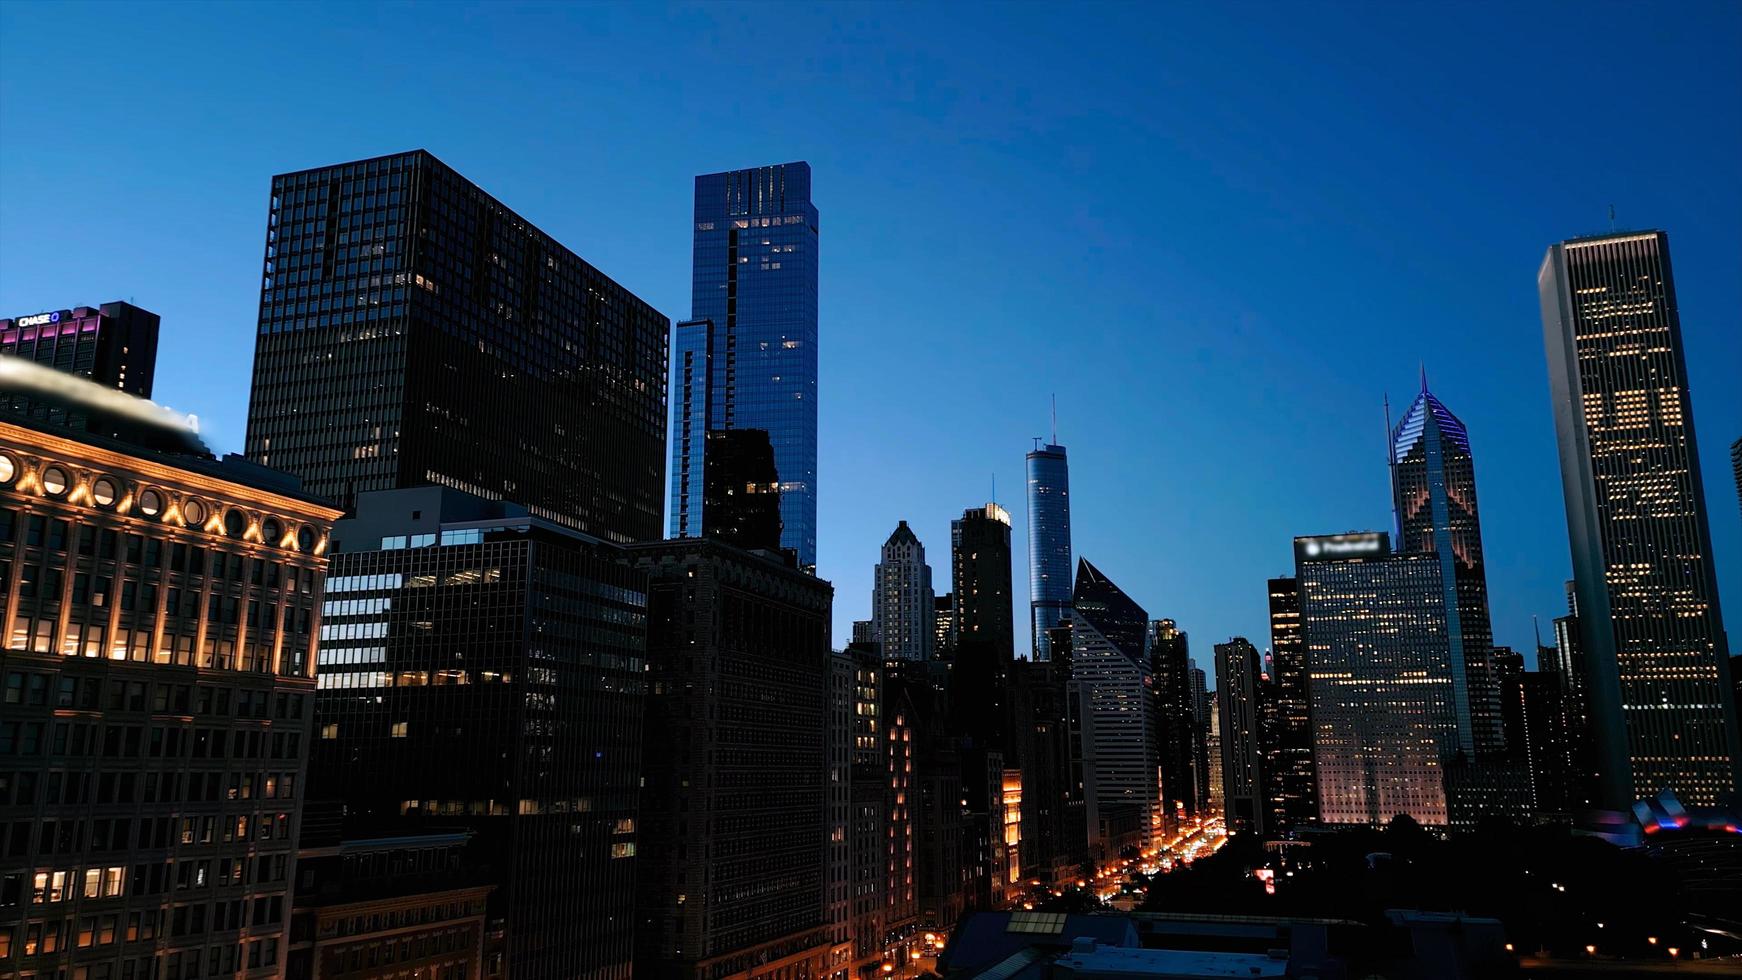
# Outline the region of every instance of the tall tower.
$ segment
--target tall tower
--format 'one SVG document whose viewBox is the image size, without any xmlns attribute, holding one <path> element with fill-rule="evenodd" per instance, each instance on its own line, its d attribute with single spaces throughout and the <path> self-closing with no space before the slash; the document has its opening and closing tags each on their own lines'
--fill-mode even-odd
<svg viewBox="0 0 1742 980">
<path fill-rule="evenodd" d="M 1287 829 L 1317 820 L 1316 782 L 1313 763 L 1313 731 L 1309 712 L 1307 659 L 1301 617 L 1301 598 L 1297 580 L 1286 577 L 1267 580 L 1273 665 L 1267 707 L 1271 723 L 1265 754 L 1265 775 L 1270 788 L 1272 829 Z"/>
<path fill-rule="evenodd" d="M 935 596 L 923 546 L 905 520 L 901 521 L 882 547 L 880 562 L 875 566 L 872 605 L 873 634 L 885 659 L 927 661 L 933 657 L 935 638 Z"/>
<path fill-rule="evenodd" d="M 1227 826 L 1231 832 L 1263 833 L 1265 808 L 1259 738 L 1258 701 L 1259 652 L 1244 637 L 1236 637 L 1214 647 L 1217 678 L 1216 699 L 1220 725 L 1224 806 Z"/>
<path fill-rule="evenodd" d="M 1051 656 L 1049 631 L 1064 623 L 1071 604 L 1072 584 L 1072 553 L 1070 523 L 1068 468 L 1065 446 L 1050 444 L 1027 454 L 1028 551 L 1031 605 L 1032 652 L 1036 660 L 1048 660 Z"/>
<path fill-rule="evenodd" d="M 1147 839 L 1159 815 L 1160 788 L 1157 774 L 1160 758 L 1158 713 L 1148 652 L 1149 622 L 1145 611 L 1097 568 L 1083 558 L 1079 562 L 1071 613 L 1072 679 L 1083 693 L 1083 771 L 1088 810 L 1087 822 L 1090 839 L 1106 854 L 1117 854 L 1125 846 Z"/>
<path fill-rule="evenodd" d="M 677 327 L 671 373 L 673 403 L 670 530 L 673 537 L 700 536 L 708 520 L 702 506 L 707 430 L 748 428 L 766 430 L 773 448 L 779 479 L 782 548 L 795 550 L 802 568 L 814 569 L 816 553 L 818 261 L 818 212 L 811 202 L 811 175 L 808 163 L 797 162 L 698 176 L 695 181 L 692 318 Z"/>
<path fill-rule="evenodd" d="M 1498 753 L 1505 747 L 1498 692 L 1489 661 L 1493 644 L 1472 456 L 1466 427 L 1428 389 L 1424 370 L 1420 394 L 1391 433 L 1391 468 L 1399 554 L 1430 553 L 1438 555 L 1445 591 L 1446 624 L 1453 667 L 1452 680 L 1459 749 L 1469 755 Z"/>
<path fill-rule="evenodd" d="M 952 546 L 954 636 L 959 643 L 982 642 L 990 644 L 1004 660 L 1012 657 L 1014 640 L 1012 582 L 1011 520 L 1007 511 L 994 502 L 983 507 L 966 510 L 960 519 L 951 522 Z"/>
<path fill-rule="evenodd" d="M 1588 698 L 1603 805 L 1617 809 L 1668 787 L 1689 805 L 1710 805 L 1737 787 L 1737 730 L 1667 237 L 1661 230 L 1571 240 L 1550 246 L 1539 273 L 1539 288 L 1577 597 L 1579 645 L 1589 668 Z"/>
</svg>

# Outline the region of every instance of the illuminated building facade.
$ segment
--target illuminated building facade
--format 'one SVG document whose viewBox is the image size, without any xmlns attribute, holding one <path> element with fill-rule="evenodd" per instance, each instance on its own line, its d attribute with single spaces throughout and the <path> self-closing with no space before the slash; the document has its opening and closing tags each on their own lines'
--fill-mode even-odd
<svg viewBox="0 0 1742 980">
<path fill-rule="evenodd" d="M 705 469 L 705 431 L 754 427 L 768 432 L 780 478 L 781 546 L 797 553 L 801 568 L 814 569 L 816 557 L 818 338 L 818 213 L 811 200 L 811 172 L 808 163 L 794 162 L 699 176 L 695 180 L 691 319 L 679 326 L 672 365 L 674 411 L 671 447 L 671 537 L 699 536 L 706 530 L 707 515 L 696 511 L 694 485 Z"/>
<path fill-rule="evenodd" d="M 1026 454 L 1028 526 L 1028 547 L 1032 648 L 1033 658 L 1040 660 L 1050 659 L 1051 631 L 1067 621 L 1073 587 L 1069 495 L 1068 463 L 1065 446 L 1048 445 Z"/>
<path fill-rule="evenodd" d="M 1313 768 L 1313 731 L 1309 707 L 1307 662 L 1301 619 L 1300 595 L 1297 580 L 1284 577 L 1267 581 L 1271 638 L 1271 678 L 1263 701 L 1266 715 L 1264 762 L 1271 828 L 1284 831 L 1311 823 L 1317 820 L 1316 780 Z"/>
<path fill-rule="evenodd" d="M 160 322 L 158 315 L 118 300 L 96 308 L 84 307 L 0 319 L 0 355 L 17 357 L 142 398 L 151 398 Z M 40 403 L 0 389 L 0 405 L 17 414 L 91 431 L 91 418 L 87 412 Z M 93 430 L 105 435 L 115 435 L 100 424 Z"/>
<path fill-rule="evenodd" d="M 355 517 L 339 522 L 325 607 L 310 789 L 313 798 L 345 801 L 346 837 L 381 838 L 464 828 L 476 835 L 469 847 L 491 869 L 490 917 L 503 922 L 505 969 L 510 977 L 629 977 L 632 963 L 640 779 L 647 605 L 645 575 L 628 566 L 621 550 L 514 506 L 432 486 L 361 494 Z"/>
<path fill-rule="evenodd" d="M 1469 755 L 1499 754 L 1505 747 L 1498 686 L 1489 664 L 1492 636 L 1473 462 L 1468 434 L 1462 422 L 1428 389 L 1424 372 L 1421 392 L 1391 433 L 1391 468 L 1399 553 L 1426 553 L 1438 555 L 1446 595 L 1445 608 L 1453 669 L 1452 676 L 1459 749 Z"/>
<path fill-rule="evenodd" d="M 434 484 L 524 504 L 532 515 L 617 543 L 658 537 L 663 503 L 666 361 L 669 320 L 427 152 L 421 150 L 275 176 L 272 181 L 246 446 L 250 459 L 299 475 L 309 489 L 351 507 L 362 492 Z"/>
<path fill-rule="evenodd" d="M 1159 723 L 1147 646 L 1149 622 L 1146 612 L 1087 559 L 1080 559 L 1071 608 L 1072 675 L 1084 698 L 1082 746 L 1088 829 L 1092 845 L 1105 856 L 1118 854 L 1123 847 L 1146 840 L 1159 817 Z"/>
<path fill-rule="evenodd" d="M 966 510 L 961 518 L 951 523 L 954 616 L 954 635 L 960 641 L 989 643 L 1008 657 L 1014 653 L 1011 529 L 1011 515 L 996 503 L 988 503 L 984 507 Z"/>
<path fill-rule="evenodd" d="M 1258 703 L 1261 668 L 1259 652 L 1244 637 L 1236 637 L 1214 647 L 1217 676 L 1217 710 L 1220 720 L 1224 815 L 1229 833 L 1264 833 L 1265 800 L 1261 752 Z"/>
<path fill-rule="evenodd" d="M 881 548 L 881 561 L 875 566 L 872 602 L 873 635 L 887 660 L 929 661 L 934 654 L 937 632 L 935 618 L 936 602 L 932 587 L 931 570 L 925 559 L 924 547 L 905 520 L 901 521 Z"/>
<path fill-rule="evenodd" d="M 1446 595 L 1438 556 L 1428 553 L 1392 554 L 1384 532 L 1295 538 L 1296 570 L 1308 671 L 1309 708 L 1314 732 L 1314 763 L 1320 820 L 1327 824 L 1383 825 L 1400 812 L 1427 826 L 1445 826 L 1449 820 L 1442 762 L 1457 752 L 1452 660 L 1446 626 Z"/>
<path fill-rule="evenodd" d="M 0 420 L 0 564 L 8 641 L 0 656 L 0 971 L 7 976 L 145 978 L 199 975 L 276 976 L 280 973 L 302 805 L 328 530 L 339 511 L 301 492 L 295 480 L 245 462 L 159 453 L 44 422 Z"/>
<path fill-rule="evenodd" d="M 1549 247 L 1538 277 L 1578 606 L 1579 643 L 1590 675 L 1587 691 L 1603 805 L 1617 810 L 1667 787 L 1691 805 L 1708 806 L 1737 788 L 1738 735 L 1674 285 L 1666 233 L 1655 231 L 1570 240 Z"/>
<path fill-rule="evenodd" d="M 709 980 L 826 976 L 836 949 L 827 895 L 829 806 L 825 786 L 831 661 L 829 632 L 832 586 L 766 555 L 746 552 L 704 537 L 637 544 L 627 549 L 631 563 L 649 579 L 645 721 L 639 858 L 634 883 L 637 978 Z"/>
</svg>

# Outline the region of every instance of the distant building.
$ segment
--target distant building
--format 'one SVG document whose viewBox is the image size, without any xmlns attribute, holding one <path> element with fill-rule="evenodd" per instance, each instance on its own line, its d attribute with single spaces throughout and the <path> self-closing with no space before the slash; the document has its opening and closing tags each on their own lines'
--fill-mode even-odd
<svg viewBox="0 0 1742 980">
<path fill-rule="evenodd" d="M 876 644 L 874 624 L 872 620 L 855 620 L 852 624 L 851 642 L 855 644 Z"/>
<path fill-rule="evenodd" d="M 1009 743 L 1022 773 L 1021 862 L 1025 874 L 1050 882 L 1074 879 L 1086 857 L 1087 835 L 1080 739 L 1080 706 L 1071 683 L 1072 663 L 1068 641 L 1054 645 L 1051 660 L 1018 660 L 1011 665 L 1012 730 Z"/>
<path fill-rule="evenodd" d="M 1065 446 L 1048 445 L 1027 454 L 1028 553 L 1032 644 L 1034 659 L 1044 660 L 1050 657 L 1050 631 L 1066 621 L 1072 592 L 1072 550 L 1070 526 L 1068 463 Z"/>
<path fill-rule="evenodd" d="M 957 612 L 954 593 L 947 593 L 935 596 L 933 601 L 934 633 L 933 655 L 945 659 L 953 658 L 956 646 L 957 628 Z"/>
<path fill-rule="evenodd" d="M 1444 826 L 1449 821 L 1442 762 L 1457 753 L 1459 746 L 1452 689 L 1453 668 L 1446 623 L 1446 597 L 1439 558 L 1432 553 L 1392 554 L 1384 532 L 1295 538 L 1296 571 L 1309 673 L 1309 709 L 1316 735 L 1314 749 L 1320 819 L 1327 824 L 1383 825 L 1397 814 L 1407 814 L 1424 826 Z"/>
<path fill-rule="evenodd" d="M 693 215 L 692 307 L 690 319 L 678 327 L 672 360 L 671 537 L 700 537 L 711 519 L 698 511 L 697 482 L 704 478 L 707 431 L 760 428 L 768 433 L 780 482 L 781 547 L 795 552 L 801 569 L 813 570 L 816 562 L 819 218 L 811 196 L 811 169 L 806 162 L 792 162 L 696 176 Z"/>
<path fill-rule="evenodd" d="M 1160 820 L 1158 767 L 1160 760 L 1158 709 L 1154 697 L 1148 642 L 1149 619 L 1145 611 L 1087 559 L 1080 559 L 1071 608 L 1072 674 L 1084 698 L 1082 747 L 1088 829 L 1092 844 L 1104 858 L 1146 841 Z"/>
<path fill-rule="evenodd" d="M 1550 246 L 1539 273 L 1539 288 L 1578 604 L 1579 641 L 1589 675 L 1587 698 L 1604 807 L 1620 809 L 1668 787 L 1690 805 L 1709 806 L 1736 790 L 1742 752 L 1717 588 L 1667 234 L 1650 230 L 1569 240 Z"/>
<path fill-rule="evenodd" d="M 486 498 L 519 502 L 533 515 L 617 544 L 658 537 L 663 508 L 667 318 L 425 150 L 418 150 L 278 175 L 271 181 L 246 444 L 248 458 L 300 476 L 310 491 L 352 507 L 363 492 L 438 484 Z"/>
<path fill-rule="evenodd" d="M 1236 637 L 1214 647 L 1217 676 L 1217 712 L 1220 718 L 1223 794 L 1223 804 L 1228 832 L 1263 834 L 1265 809 L 1258 712 L 1260 657 L 1258 651 L 1244 637 Z"/>
<path fill-rule="evenodd" d="M 504 924 L 505 970 L 510 977 L 629 976 L 632 963 L 639 832 L 647 622 L 647 574 L 630 567 L 622 550 L 512 505 L 432 486 L 359 494 L 356 514 L 334 528 L 336 553 L 321 621 L 322 638 L 310 790 L 317 799 L 345 801 L 348 839 L 407 837 L 465 828 L 475 834 L 467 849 L 491 870 L 490 916 Z"/>
<path fill-rule="evenodd" d="M 835 945 L 829 919 L 829 853 L 825 847 L 830 810 L 825 788 L 831 668 L 828 627 L 833 588 L 828 583 L 766 556 L 735 549 L 704 537 L 638 544 L 627 549 L 631 562 L 648 579 L 646 700 L 639 861 L 632 891 L 637 905 L 635 976 L 689 980 L 765 975 L 779 967 L 814 977 L 826 974 Z"/>
<path fill-rule="evenodd" d="M 1397 551 L 1401 554 L 1425 553 L 1439 556 L 1446 623 L 1452 666 L 1453 697 L 1459 749 L 1469 755 L 1499 753 L 1505 749 L 1498 690 L 1488 662 L 1492 638 L 1473 459 L 1467 429 L 1427 387 L 1424 370 L 1421 392 L 1391 433 L 1391 468 L 1395 511 L 1398 523 Z"/>
<path fill-rule="evenodd" d="M 1307 656 L 1302 629 L 1299 587 L 1296 579 L 1284 577 L 1268 580 L 1272 667 L 1264 701 L 1267 741 L 1263 751 L 1269 808 L 1268 825 L 1277 831 L 1285 831 L 1317 821 L 1316 777 L 1313 765 L 1314 738 L 1309 707 Z"/>
<path fill-rule="evenodd" d="M 872 602 L 873 634 L 886 660 L 905 660 L 926 661 L 932 659 L 936 640 L 935 605 L 930 566 L 926 564 L 924 548 L 905 520 L 901 521 L 882 547 L 881 560 L 875 568 Z"/>
<path fill-rule="evenodd" d="M 1225 813 L 1224 779 L 1222 770 L 1223 760 L 1221 748 L 1222 742 L 1222 731 L 1219 712 L 1212 711 L 1209 715 L 1210 720 L 1206 741 L 1206 752 L 1208 763 L 1206 770 L 1207 806 L 1210 814 Z M 1215 698 L 1216 692 L 1210 691 L 1210 697 Z"/>
<path fill-rule="evenodd" d="M 1007 511 L 995 503 L 988 503 L 982 508 L 970 508 L 951 524 L 954 616 L 954 634 L 961 639 L 987 642 L 1002 650 L 1014 652 L 1012 577 L 1011 521 Z"/>
<path fill-rule="evenodd" d="M 0 751 L 6 832 L 0 851 L 0 961 L 7 976 L 137 978 L 281 973 L 304 797 L 329 527 L 341 512 L 302 491 L 296 480 L 233 457 L 218 460 L 150 451 L 50 422 L 0 417 L 0 597 L 5 603 L 9 641 L 0 652 Z M 223 901 L 186 901 L 193 894 Z"/>
<path fill-rule="evenodd" d="M 1215 713 L 1212 709 L 1213 700 L 1207 686 L 1206 673 L 1196 665 L 1195 659 L 1188 659 L 1188 673 L 1191 683 L 1194 718 L 1196 722 L 1196 742 L 1193 749 L 1193 763 L 1198 785 L 1199 798 L 1210 812 L 1220 812 L 1220 802 L 1211 807 L 1209 803 L 1210 774 L 1209 761 L 1212 754 L 1208 741 L 1212 719 Z"/>
<path fill-rule="evenodd" d="M 1194 816 L 1200 812 L 1202 800 L 1194 770 L 1194 747 L 1198 739 L 1194 692 L 1191 683 L 1188 637 L 1171 618 L 1151 622 L 1150 651 L 1159 713 L 1162 784 L 1162 803 L 1165 819 L 1172 820 L 1179 816 Z"/>
<path fill-rule="evenodd" d="M 160 321 L 158 315 L 124 302 L 103 303 L 99 308 L 79 307 L 0 319 L 0 355 L 16 357 L 143 398 L 152 396 Z M 118 435 L 113 420 L 98 416 L 95 427 L 89 410 L 32 399 L 15 392 L 0 391 L 0 406 L 17 414 L 103 435 Z"/>
<path fill-rule="evenodd" d="M 781 517 L 779 499 L 779 479 L 775 468 L 774 453 L 766 431 L 758 429 L 728 429 L 708 432 L 704 480 L 706 520 L 705 534 L 742 549 L 778 552 L 781 548 Z"/>
<path fill-rule="evenodd" d="M 1734 481 L 1738 494 L 1739 505 L 1742 505 L 1742 438 L 1738 438 L 1731 446 L 1731 455 Z"/>
</svg>

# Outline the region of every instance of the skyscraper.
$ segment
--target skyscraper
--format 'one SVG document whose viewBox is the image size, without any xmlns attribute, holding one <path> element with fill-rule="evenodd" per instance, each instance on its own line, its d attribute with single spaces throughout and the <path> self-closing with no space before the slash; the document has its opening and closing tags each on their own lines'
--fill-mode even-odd
<svg viewBox="0 0 1742 980">
<path fill-rule="evenodd" d="M 1588 700 L 1604 806 L 1619 809 L 1668 787 L 1689 805 L 1710 805 L 1737 787 L 1738 737 L 1675 291 L 1666 233 L 1654 231 L 1569 240 L 1549 247 L 1538 277 L 1578 606 L 1579 646 L 1589 668 Z"/>
<path fill-rule="evenodd" d="M 1313 822 L 1317 817 L 1316 780 L 1313 765 L 1313 732 L 1309 710 L 1307 657 L 1302 630 L 1299 587 L 1295 578 L 1274 578 L 1267 581 L 1272 649 L 1272 675 L 1265 706 L 1270 723 L 1265 754 L 1265 775 L 1271 801 L 1271 822 L 1273 829 L 1285 830 Z"/>
<path fill-rule="evenodd" d="M 491 870 L 491 918 L 501 922 L 506 970 L 513 977 L 629 977 L 632 965 L 644 705 L 648 583 L 617 548 L 527 513 L 526 508 L 435 486 L 359 494 L 355 516 L 340 522 L 324 610 L 309 794 L 314 798 L 344 802 L 348 836 L 409 837 L 434 831 L 468 830 L 476 835 L 472 846 Z"/>
<path fill-rule="evenodd" d="M 1224 813 L 1229 833 L 1263 833 L 1265 808 L 1260 743 L 1258 703 L 1260 664 L 1258 651 L 1242 636 L 1214 646 L 1217 677 L 1217 710 L 1220 721 Z"/>
<path fill-rule="evenodd" d="M 1452 677 L 1459 749 L 1468 755 L 1497 753 L 1505 747 L 1498 691 L 1490 666 L 1491 630 L 1472 453 L 1466 427 L 1428 389 L 1424 370 L 1421 392 L 1391 433 L 1391 474 L 1400 554 L 1429 553 L 1438 555 L 1446 594 L 1445 610 L 1453 667 Z"/>
<path fill-rule="evenodd" d="M 0 319 L 0 355 L 14 356 L 142 398 L 151 398 L 160 321 L 158 315 L 120 301 L 102 304 L 100 308 L 80 307 Z M 19 414 L 105 435 L 122 435 L 111 419 L 99 417 L 94 427 L 90 409 L 33 400 L 16 392 L 0 391 L 0 406 Z"/>
<path fill-rule="evenodd" d="M 272 180 L 246 445 L 248 458 L 300 476 L 309 490 L 351 507 L 360 492 L 435 484 L 525 505 L 531 514 L 619 544 L 658 537 L 661 509 L 668 320 L 648 305 L 424 150 L 275 176 Z"/>
<path fill-rule="evenodd" d="M 1198 791 L 1193 755 L 1196 740 L 1195 697 L 1191 682 L 1188 637 L 1171 618 L 1151 622 L 1150 652 L 1159 712 L 1163 805 L 1164 814 L 1170 819 L 1182 814 L 1189 816 L 1199 813 L 1202 798 Z"/>
<path fill-rule="evenodd" d="M 1731 446 L 1731 456 L 1734 482 L 1737 490 L 1739 506 L 1742 506 L 1742 438 L 1738 438 Z"/>
<path fill-rule="evenodd" d="M 995 503 L 989 503 L 982 508 L 971 508 L 951 524 L 952 541 L 953 594 L 955 611 L 954 634 L 958 641 L 984 641 L 996 647 L 1008 659 L 1014 652 L 1012 577 L 1011 522 L 1009 513 Z"/>
<path fill-rule="evenodd" d="M 1295 539 L 1296 571 L 1308 668 L 1309 709 L 1315 733 L 1314 751 L 1320 819 L 1327 824 L 1382 825 L 1401 812 L 1424 825 L 1445 826 L 1449 820 L 1442 762 L 1458 752 L 1450 646 L 1446 628 L 1446 597 L 1440 562 L 1434 554 L 1391 554 L 1386 533 L 1370 532 Z"/>
<path fill-rule="evenodd" d="M 330 523 L 340 512 L 300 491 L 295 480 L 231 457 L 221 461 L 149 451 L 47 421 L 0 418 L 0 562 L 8 641 L 0 651 L 0 822 L 0 972 L 7 976 L 67 977 L 276 976 L 282 968 L 309 742 L 316 641 Z"/>
<path fill-rule="evenodd" d="M 880 562 L 875 566 L 872 605 L 873 634 L 886 660 L 931 660 L 936 636 L 935 605 L 930 566 L 926 563 L 923 546 L 905 520 L 901 522 L 882 547 Z"/>
<path fill-rule="evenodd" d="M 1070 520 L 1068 467 L 1065 446 L 1049 445 L 1027 453 L 1028 552 L 1031 606 L 1031 647 L 1036 660 L 1050 659 L 1050 630 L 1064 623 L 1070 604 L 1072 589 L 1072 553 Z"/>
<path fill-rule="evenodd" d="M 709 515 L 705 533 L 734 546 L 748 550 L 778 551 L 781 546 L 781 519 L 779 507 L 778 480 L 772 448 L 767 432 L 756 429 L 711 430 L 706 436 L 705 490 L 706 510 Z"/>
<path fill-rule="evenodd" d="M 1160 792 L 1157 775 L 1160 756 L 1157 713 L 1148 648 L 1148 613 L 1094 566 L 1081 558 L 1071 605 L 1072 672 L 1084 700 L 1082 746 L 1088 830 L 1093 845 L 1105 857 L 1147 838 L 1158 815 Z"/>
<path fill-rule="evenodd" d="M 627 550 L 649 582 L 645 733 L 636 874 L 635 977 L 670 980 L 741 976 L 753 966 L 782 962 L 792 976 L 825 977 L 834 931 L 829 925 L 825 731 L 831 670 L 828 627 L 833 587 L 780 562 L 705 538 L 643 543 Z"/>
<path fill-rule="evenodd" d="M 816 561 L 818 318 L 818 213 L 811 201 L 811 173 L 808 163 L 797 162 L 698 176 L 695 181 L 691 319 L 677 327 L 672 366 L 673 402 L 671 536 L 699 536 L 709 522 L 696 490 L 704 474 L 707 430 L 762 428 L 769 435 L 779 476 L 782 546 L 796 552 L 802 568 L 813 569 Z"/>
</svg>

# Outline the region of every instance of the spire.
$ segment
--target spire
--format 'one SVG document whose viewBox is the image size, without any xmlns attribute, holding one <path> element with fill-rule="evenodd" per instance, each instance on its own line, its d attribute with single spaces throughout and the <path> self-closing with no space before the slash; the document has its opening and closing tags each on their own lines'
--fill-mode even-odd
<svg viewBox="0 0 1742 980">
<path fill-rule="evenodd" d="M 1425 393 L 1428 392 L 1428 385 L 1425 367 L 1425 359 L 1420 364 L 1421 392 Z"/>
<path fill-rule="evenodd" d="M 1051 411 L 1052 431 L 1051 445 L 1058 445 L 1057 428 L 1056 393 L 1054 393 L 1051 399 L 1052 407 Z"/>
</svg>

